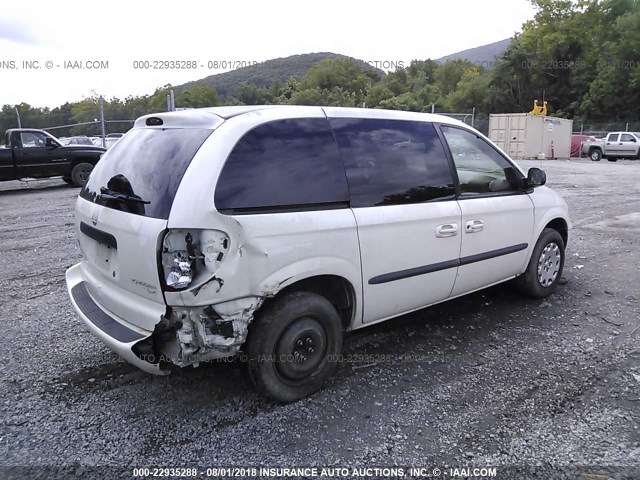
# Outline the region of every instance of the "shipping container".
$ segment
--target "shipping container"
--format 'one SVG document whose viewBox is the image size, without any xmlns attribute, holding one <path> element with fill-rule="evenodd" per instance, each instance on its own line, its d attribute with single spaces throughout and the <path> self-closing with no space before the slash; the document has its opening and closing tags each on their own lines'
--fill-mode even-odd
<svg viewBox="0 0 640 480">
<path fill-rule="evenodd" d="M 489 138 L 508 154 L 512 159 L 569 159 L 571 150 L 571 140 L 573 120 L 525 113 L 516 113 L 512 114 L 491 114 L 489 124 Z"/>
</svg>

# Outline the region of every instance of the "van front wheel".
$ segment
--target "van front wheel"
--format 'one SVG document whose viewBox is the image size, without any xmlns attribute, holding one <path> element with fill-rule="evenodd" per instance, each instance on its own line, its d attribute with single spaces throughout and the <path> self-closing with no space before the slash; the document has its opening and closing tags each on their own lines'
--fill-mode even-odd
<svg viewBox="0 0 640 480">
<path fill-rule="evenodd" d="M 565 246 L 564 241 L 559 232 L 554 229 L 549 228 L 545 228 L 539 238 L 535 246 L 526 271 L 521 275 L 515 279 L 516 285 L 523 294 L 536 298 L 543 298 L 553 293 L 557 287 L 563 271 L 565 255 Z"/>
<path fill-rule="evenodd" d="M 251 325 L 246 347 L 250 377 L 261 392 L 274 399 L 283 402 L 291 402 L 308 396 L 318 391 L 333 372 L 342 347 L 342 327 L 339 315 L 335 308 L 326 298 L 311 292 L 293 292 L 277 299 L 258 314 Z"/>
</svg>

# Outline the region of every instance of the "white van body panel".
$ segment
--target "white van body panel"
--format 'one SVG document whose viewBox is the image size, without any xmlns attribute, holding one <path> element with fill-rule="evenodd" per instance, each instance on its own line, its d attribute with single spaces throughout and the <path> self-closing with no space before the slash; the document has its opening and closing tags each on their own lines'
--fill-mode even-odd
<svg viewBox="0 0 640 480">
<path fill-rule="evenodd" d="M 356 223 L 351 209 L 338 209 L 326 211 L 279 213 L 279 221 L 275 223 L 270 215 L 242 215 L 231 217 L 236 223 L 235 228 L 226 231 L 230 238 L 228 252 L 214 276 L 223 282 L 210 282 L 199 288 L 191 288 L 181 292 L 183 306 L 215 305 L 219 303 L 245 298 L 251 303 L 253 297 L 271 297 L 283 288 L 302 279 L 320 275 L 331 275 L 343 277 L 350 282 L 354 289 L 361 290 L 360 256 Z M 211 212 L 212 221 L 217 220 L 214 228 L 220 228 L 219 213 Z M 353 318 L 360 317 L 358 308 Z M 237 313 L 242 315 L 242 307 Z"/>
<path fill-rule="evenodd" d="M 562 219 L 567 223 L 567 227 L 571 229 L 571 225 L 568 211 L 568 207 L 565 201 L 557 192 L 546 186 L 535 188 L 529 196 L 534 205 L 535 219 L 533 226 L 532 237 L 532 244 L 535 244 L 535 242 L 542 232 L 545 227 L 552 221 L 556 219 Z"/>
<path fill-rule="evenodd" d="M 132 348 L 136 343 L 142 339 L 147 338 L 152 334 L 152 331 L 146 331 L 128 322 L 123 318 L 118 317 L 111 312 L 104 312 L 110 317 L 126 328 L 130 330 L 134 331 L 140 335 L 138 339 L 128 342 L 118 340 L 100 328 L 92 321 L 88 317 L 83 311 L 75 299 L 72 291 L 77 285 L 91 283 L 83 273 L 81 264 L 78 264 L 68 269 L 65 276 L 66 280 L 67 289 L 72 305 L 89 330 L 102 342 L 111 350 L 128 362 L 149 373 L 156 375 L 162 375 L 165 373 L 160 369 L 158 364 L 154 364 L 140 358 L 133 353 Z M 123 305 L 130 307 L 129 315 L 136 310 L 134 302 L 123 300 Z"/>
<path fill-rule="evenodd" d="M 353 208 L 358 226 L 362 261 L 364 316 L 363 322 L 367 323 L 398 315 L 448 298 L 453 287 L 457 271 L 457 266 L 395 280 L 387 278 L 389 274 L 454 260 L 459 257 L 461 237 L 460 224 L 461 214 L 458 202 L 452 200 L 430 203 L 359 208 Z M 444 236 L 438 236 L 439 226 L 450 224 L 458 230 Z"/>
<path fill-rule="evenodd" d="M 534 206 L 527 193 L 483 198 L 469 198 L 458 201 L 462 212 L 462 242 L 460 254 L 461 263 L 453 290 L 451 294 L 455 296 L 510 278 L 524 272 L 530 256 L 534 217 Z M 466 264 L 464 260 L 473 260 L 475 255 L 489 255 L 492 251 L 496 256 Z M 497 255 L 500 252 L 509 251 L 514 249 L 512 253 Z"/>
<path fill-rule="evenodd" d="M 104 309 L 122 318 L 130 318 L 132 323 L 145 330 L 152 331 L 166 310 L 166 306 L 158 275 L 157 254 L 161 233 L 166 229 L 166 221 L 127 213 L 97 205 L 79 197 L 76 201 L 76 229 L 83 258 L 80 264 L 83 279 L 92 298 Z M 112 248 L 89 237 L 81 231 L 81 223 L 100 230 L 111 232 L 117 239 L 119 248 Z"/>
</svg>

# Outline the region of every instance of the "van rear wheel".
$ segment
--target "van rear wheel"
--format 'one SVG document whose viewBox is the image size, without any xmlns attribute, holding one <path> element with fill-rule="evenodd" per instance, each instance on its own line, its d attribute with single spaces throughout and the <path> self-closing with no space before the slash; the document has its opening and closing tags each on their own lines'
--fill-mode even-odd
<svg viewBox="0 0 640 480">
<path fill-rule="evenodd" d="M 294 292 L 282 296 L 266 307 L 251 324 L 246 346 L 249 372 L 254 383 L 261 392 L 280 402 L 291 402 L 308 396 L 318 391 L 335 370 L 337 356 L 341 353 L 343 333 L 340 318 L 335 308 L 326 298 L 311 292 Z"/>
</svg>

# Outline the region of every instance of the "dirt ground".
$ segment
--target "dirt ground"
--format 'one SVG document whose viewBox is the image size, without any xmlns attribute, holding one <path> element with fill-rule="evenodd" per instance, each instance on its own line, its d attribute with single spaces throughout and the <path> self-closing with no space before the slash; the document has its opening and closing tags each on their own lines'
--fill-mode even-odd
<svg viewBox="0 0 640 480">
<path fill-rule="evenodd" d="M 73 227 L 73 207 L 78 191 L 57 180 L 0 183 L 0 303 L 3 313 L 0 358 L 0 478 L 55 478 L 53 467 L 72 467 L 67 472 L 80 478 L 100 467 L 105 479 L 118 475 L 133 479 L 133 467 L 198 467 L 204 479 L 208 468 L 227 466 L 283 467 L 306 466 L 375 467 L 394 466 L 438 468 L 440 476 L 455 476 L 455 467 L 495 467 L 500 478 L 640 478 L 640 161 L 596 162 L 575 159 L 570 161 L 521 161 L 522 167 L 541 166 L 547 173 L 549 186 L 558 190 L 569 204 L 572 219 L 563 284 L 548 300 L 523 299 L 508 283 L 350 334 L 345 341 L 345 359 L 327 386 L 315 396 L 289 405 L 274 404 L 255 393 L 241 362 L 209 364 L 166 377 L 153 377 L 121 361 L 88 332 L 69 304 L 64 283 L 64 271 L 81 258 Z"/>
</svg>

